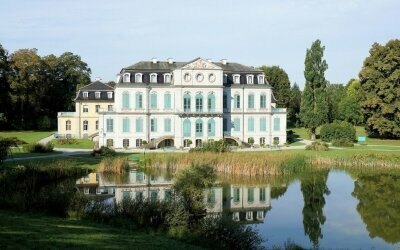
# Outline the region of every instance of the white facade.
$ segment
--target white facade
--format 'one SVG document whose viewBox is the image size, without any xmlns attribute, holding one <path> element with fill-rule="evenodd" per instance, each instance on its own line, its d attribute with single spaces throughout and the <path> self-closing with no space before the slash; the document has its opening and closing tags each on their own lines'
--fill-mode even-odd
<svg viewBox="0 0 400 250">
<path fill-rule="evenodd" d="M 177 148 L 184 147 L 194 147 L 210 140 L 230 139 L 240 143 L 253 140 L 256 145 L 272 145 L 275 141 L 279 144 L 286 143 L 286 109 L 275 109 L 272 99 L 272 89 L 264 79 L 263 71 L 252 69 L 247 73 L 242 70 L 236 74 L 231 70 L 226 70 L 226 64 L 216 64 L 199 58 L 189 63 L 183 63 L 172 65 L 170 71 L 163 69 L 162 73 L 158 67 L 161 62 L 149 62 L 150 67 L 123 69 L 115 90 L 114 112 L 99 112 L 99 145 L 117 148 L 133 148 L 140 147 L 144 141 L 153 143 L 153 147 L 175 146 Z M 157 77 L 162 80 L 163 84 L 157 83 Z M 232 80 L 232 84 L 227 84 L 228 78 Z M 162 63 L 168 66 L 171 62 Z M 153 63 L 155 70 L 150 69 Z"/>
</svg>

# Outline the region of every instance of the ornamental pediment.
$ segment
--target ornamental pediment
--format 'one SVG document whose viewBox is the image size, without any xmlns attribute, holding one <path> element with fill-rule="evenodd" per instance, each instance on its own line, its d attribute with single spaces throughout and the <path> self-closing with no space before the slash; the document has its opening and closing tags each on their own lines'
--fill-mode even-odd
<svg viewBox="0 0 400 250">
<path fill-rule="evenodd" d="M 192 70 L 197 69 L 195 70 L 213 69 L 217 69 L 215 70 L 221 69 L 220 67 L 208 61 L 201 58 L 199 58 L 181 67 L 183 68 L 180 69 L 188 69 Z"/>
</svg>

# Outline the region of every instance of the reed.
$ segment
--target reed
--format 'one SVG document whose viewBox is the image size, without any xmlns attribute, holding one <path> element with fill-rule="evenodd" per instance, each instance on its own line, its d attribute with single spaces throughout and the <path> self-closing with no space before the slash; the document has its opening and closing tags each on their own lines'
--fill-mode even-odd
<svg viewBox="0 0 400 250">
<path fill-rule="evenodd" d="M 125 157 L 107 157 L 103 159 L 102 160 L 99 165 L 99 172 L 108 173 L 121 174 L 126 173 L 129 169 L 129 162 L 127 158 Z"/>
</svg>

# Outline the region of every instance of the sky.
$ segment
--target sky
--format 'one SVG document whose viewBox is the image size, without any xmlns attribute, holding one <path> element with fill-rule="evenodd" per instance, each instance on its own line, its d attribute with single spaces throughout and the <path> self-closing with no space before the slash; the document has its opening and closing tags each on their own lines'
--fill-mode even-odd
<svg viewBox="0 0 400 250">
<path fill-rule="evenodd" d="M 374 41 L 383 44 L 392 39 L 400 38 L 400 0 L 248 0 L 244 1 L 228 0 L 169 0 L 142 1 L 128 0 L 0 0 L 0 44 L 11 53 L 21 48 L 37 48 L 40 55 L 54 54 L 59 55 L 68 51 L 78 55 L 88 64 L 92 71 L 92 79 L 99 77 L 105 81 L 116 80 L 116 76 L 122 68 L 143 60 L 150 60 L 154 57 L 162 61 L 172 57 L 177 61 L 189 61 L 197 57 L 219 61 L 224 58 L 229 61 L 257 67 L 263 65 L 278 65 L 286 71 L 292 84 L 296 82 L 302 89 L 304 85 L 304 60 L 306 51 L 316 39 L 320 39 L 325 48 L 324 57 L 329 67 L 326 73 L 326 79 L 332 83 L 346 83 L 352 78 L 356 78 Z"/>
</svg>

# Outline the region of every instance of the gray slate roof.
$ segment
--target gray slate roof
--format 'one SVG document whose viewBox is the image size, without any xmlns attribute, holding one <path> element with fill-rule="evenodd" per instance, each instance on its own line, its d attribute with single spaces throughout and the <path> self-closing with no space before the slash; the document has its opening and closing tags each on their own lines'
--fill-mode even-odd
<svg viewBox="0 0 400 250">
<path fill-rule="evenodd" d="M 99 81 L 95 81 L 79 89 L 81 91 L 113 91 L 114 89 L 106 84 Z"/>
</svg>

